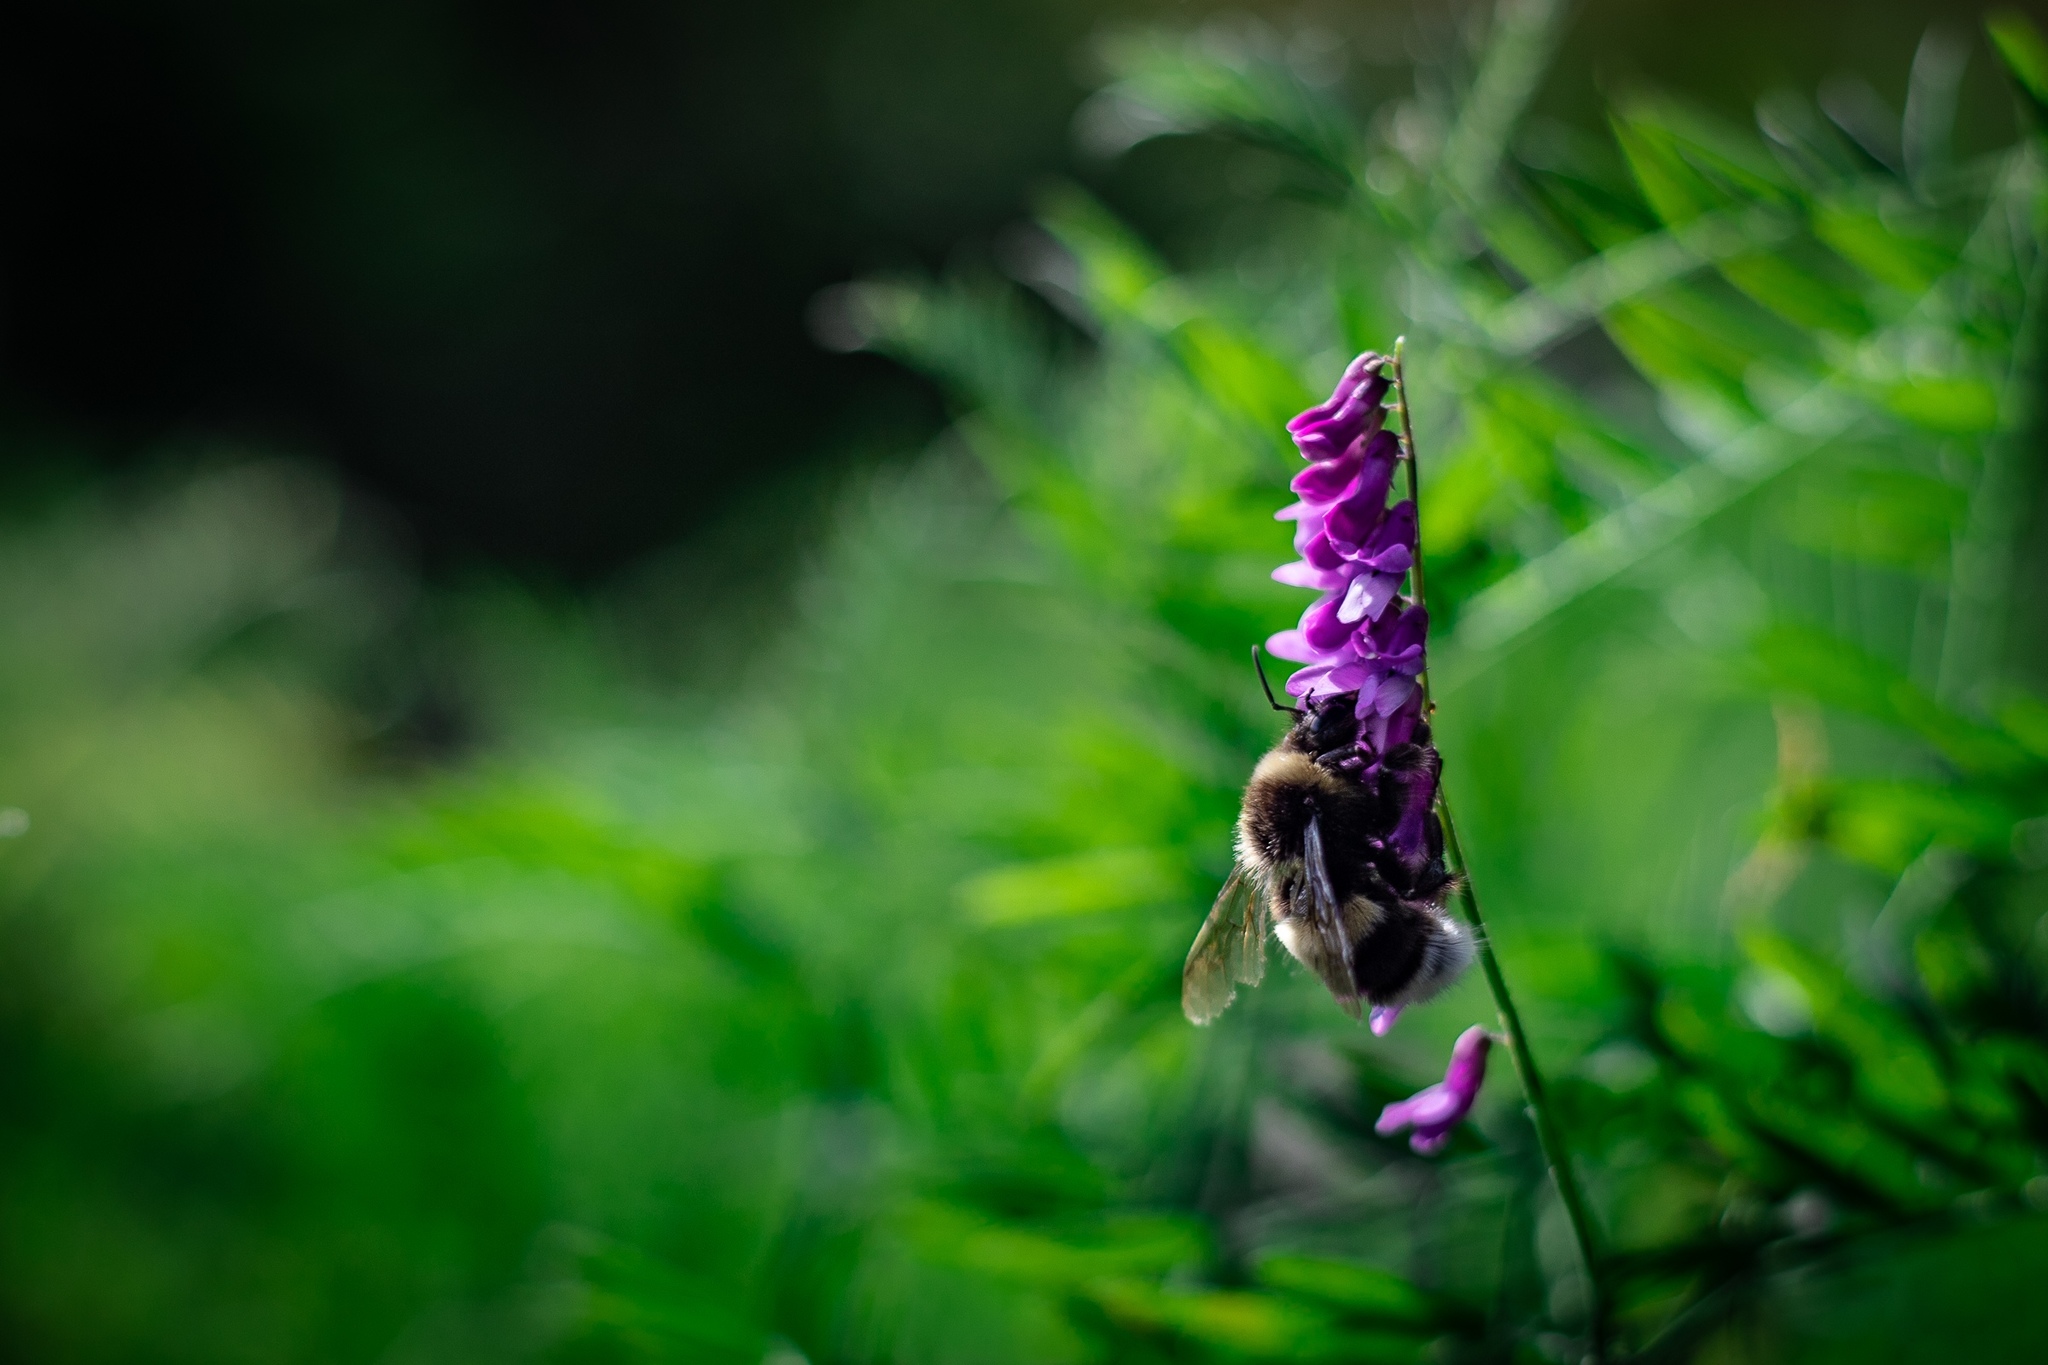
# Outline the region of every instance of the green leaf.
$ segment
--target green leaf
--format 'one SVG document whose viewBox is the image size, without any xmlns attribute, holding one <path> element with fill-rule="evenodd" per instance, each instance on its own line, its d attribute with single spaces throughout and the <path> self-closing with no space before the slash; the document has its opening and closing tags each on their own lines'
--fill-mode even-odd
<svg viewBox="0 0 2048 1365">
<path fill-rule="evenodd" d="M 1255 1276 L 1261 1284 L 1321 1302 L 1367 1318 L 1426 1324 L 1435 1319 L 1438 1309 L 1432 1298 L 1406 1279 L 1377 1268 L 1350 1262 L 1298 1255 L 1272 1255 L 1261 1258 L 1255 1265 Z"/>
<path fill-rule="evenodd" d="M 1755 961 L 1780 971 L 1798 983 L 1812 1012 L 1816 1030 L 1842 1044 L 1856 1064 L 1855 1082 L 1858 1092 L 1879 1109 L 1913 1125 L 1936 1125 L 1948 1115 L 1951 1100 L 1938 1059 L 1918 1033 L 1900 1016 L 1856 990 L 1842 970 L 1780 934 L 1755 929 L 1742 937 L 1744 949 Z"/>
<path fill-rule="evenodd" d="M 1081 267 L 1085 296 L 1111 316 L 1133 315 L 1151 292 L 1167 283 L 1170 273 L 1154 252 L 1095 199 L 1077 186 L 1062 184 L 1041 193 L 1036 205 L 1039 220 L 1076 258 Z"/>
<path fill-rule="evenodd" d="M 2015 692 L 2008 697 L 1998 710 L 1998 719 L 2005 732 L 2037 758 L 2048 760 L 2048 700 L 2029 693 Z"/>
<path fill-rule="evenodd" d="M 1901 378 L 1873 387 L 1873 395 L 1889 410 L 1908 421 L 1937 433 L 1970 436 L 1994 432 L 2000 424 L 1999 390 L 1989 381 L 1972 377 L 1915 377 Z"/>
<path fill-rule="evenodd" d="M 2012 775 L 2034 767 L 2034 759 L 2005 733 L 1952 712 L 1884 661 L 1826 632 L 1793 622 L 1781 622 L 1760 636 L 1755 652 L 1769 686 L 1807 695 L 1831 707 L 1891 724 L 1921 736 L 1966 772 Z"/>
<path fill-rule="evenodd" d="M 1628 164 L 1651 207 L 1666 224 L 1681 223 L 1712 210 L 1747 202 L 1770 202 L 1789 208 L 1795 200 L 1791 185 L 1753 143 L 1726 130 L 1714 120 L 1671 101 L 1639 97 L 1618 106 L 1610 121 Z"/>
<path fill-rule="evenodd" d="M 1989 794 L 1939 783 L 1897 780 L 1831 781 L 1817 785 L 1813 795 L 1819 806 L 1819 833 L 1824 842 L 1846 856 L 1895 877 L 1901 873 L 1930 846 L 1936 844 L 1994 858 L 2008 857 L 2016 812 Z"/>
<path fill-rule="evenodd" d="M 1876 466 L 1842 466 L 1838 463 L 1823 471 L 1808 470 L 1791 495 L 1772 503 L 1770 518 L 1786 540 L 1827 556 L 1842 555 L 1910 571 L 1936 581 L 1946 578 L 1952 559 L 1952 537 L 1960 531 L 1968 510 L 1968 493 L 1951 482 L 1909 470 Z"/>
<path fill-rule="evenodd" d="M 1147 136 L 1210 130 L 1234 134 L 1296 158 L 1339 181 L 1348 181 L 1356 156 L 1356 134 L 1344 108 L 1328 95 L 1303 83 L 1270 40 L 1248 31 L 1232 42 L 1204 41 L 1202 36 L 1153 31 L 1123 34 L 1101 45 L 1100 53 L 1113 73 L 1113 82 L 1098 98 L 1093 113 L 1115 119 L 1119 101 L 1150 112 L 1138 130 L 1113 137 L 1113 143 L 1128 145 Z"/>
<path fill-rule="evenodd" d="M 1874 195 L 1865 196 L 1844 192 L 1814 205 L 1810 220 L 1815 236 L 1858 269 L 1879 282 L 1916 298 L 1955 265 L 1955 252 L 1950 244 L 1928 236 L 1909 235 L 1894 226 L 1904 214 L 1887 204 L 1882 212 Z"/>
<path fill-rule="evenodd" d="M 963 882 L 955 892 L 963 909 L 974 922 L 992 926 L 1016 924 L 1175 902 L 1186 898 L 1185 859 L 1172 851 L 1146 848 L 1109 848 L 989 870 Z"/>
<path fill-rule="evenodd" d="M 1370 1365 L 1405 1365 L 1418 1359 L 1428 1345 L 1426 1338 L 1395 1332 L 1370 1332 L 1340 1329 L 1328 1311 L 1278 1295 L 1226 1290 L 1169 1290 L 1138 1280 L 1116 1279 L 1091 1285 L 1089 1295 L 1111 1318 L 1127 1326 L 1171 1333 L 1202 1345 L 1254 1359 L 1317 1361 L 1358 1361 Z"/>
<path fill-rule="evenodd" d="M 2008 71 L 2038 107 L 2048 108 L 2048 42 L 2028 16 L 2017 10 L 2008 9 L 1995 12 L 1986 20 L 1986 29 L 2000 58 Z"/>
<path fill-rule="evenodd" d="M 1165 1273 L 1176 1266 L 1199 1263 L 1209 1254 L 1205 1240 L 1187 1219 L 1126 1214 L 1066 1226 L 1050 1225 L 1035 1227 L 997 1221 L 968 1208 L 924 1200 L 902 1211 L 897 1222 L 911 1241 L 931 1257 L 999 1279 L 1061 1289 L 1075 1289 L 1102 1278 Z"/>
</svg>

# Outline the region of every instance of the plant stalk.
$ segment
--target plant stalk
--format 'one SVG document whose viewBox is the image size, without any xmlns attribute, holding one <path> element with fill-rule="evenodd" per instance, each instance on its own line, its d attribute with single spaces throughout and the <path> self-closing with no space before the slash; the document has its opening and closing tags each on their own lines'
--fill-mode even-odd
<svg viewBox="0 0 2048 1365">
<path fill-rule="evenodd" d="M 1435 799 L 1451 870 L 1458 874 L 1458 898 L 1474 936 L 1475 945 L 1515 1073 L 1527 1099 L 1527 1107 L 1543 1155 L 1569 1219 L 1587 1276 L 1590 1359 L 1598 1365 L 1606 1356 L 1607 1304 L 1591 1215 L 1519 1015 L 1489 937 L 1441 780 Z M 1401 439 L 1407 467 L 1407 492 L 1418 514 L 1417 550 L 1411 573 L 1412 603 L 1426 605 L 1420 537 L 1420 509 L 1416 451 L 1403 365 L 1405 338 L 1397 338 L 1393 358 L 1393 381 L 1401 419 Z M 1426 667 L 1419 679 L 1426 716 L 1434 716 Z"/>
<path fill-rule="evenodd" d="M 1574 1234 L 1587 1276 L 1589 1331 L 1592 1361 L 1604 1361 L 1607 1307 L 1590 1211 L 1572 1165 L 1570 1153 L 1531 1050 L 1517 1010 L 1489 938 L 1447 801 L 1440 785 L 1436 805 L 1453 871 L 1461 874 L 1458 897 L 1473 933 L 1481 967 L 1493 1000 L 1515 1073 L 1524 1091 L 1529 1115 Z"/>
</svg>

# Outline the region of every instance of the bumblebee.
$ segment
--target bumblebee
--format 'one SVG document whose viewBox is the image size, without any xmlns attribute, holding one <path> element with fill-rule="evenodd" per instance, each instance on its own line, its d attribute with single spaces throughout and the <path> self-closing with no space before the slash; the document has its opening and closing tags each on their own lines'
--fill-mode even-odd
<svg viewBox="0 0 2048 1365">
<path fill-rule="evenodd" d="M 1351 1017 L 1360 1017 L 1362 1002 L 1387 1011 L 1424 1001 L 1455 981 L 1476 954 L 1471 935 L 1443 909 L 1459 880 L 1444 867 L 1442 830 L 1433 808 L 1441 762 L 1424 721 L 1407 742 L 1376 756 L 1360 746 L 1355 693 L 1342 693 L 1290 709 L 1296 719 L 1280 742 L 1259 761 L 1249 781 L 1236 827 L 1235 864 L 1188 955 L 1183 976 L 1183 1012 L 1196 1024 L 1208 1024 L 1232 1002 L 1238 984 L 1255 985 L 1264 977 L 1264 940 L 1269 928 L 1289 953 L 1317 976 Z"/>
</svg>

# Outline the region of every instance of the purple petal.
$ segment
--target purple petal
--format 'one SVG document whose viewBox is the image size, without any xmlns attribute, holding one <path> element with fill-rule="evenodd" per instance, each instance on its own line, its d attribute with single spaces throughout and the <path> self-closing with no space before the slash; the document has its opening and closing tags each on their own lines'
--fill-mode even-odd
<svg viewBox="0 0 2048 1365">
<path fill-rule="evenodd" d="M 1374 1006 L 1370 1013 L 1370 1030 L 1376 1036 L 1385 1036 L 1393 1027 L 1404 1007 L 1399 1005 L 1392 1006 Z"/>
<path fill-rule="evenodd" d="M 1406 1100 L 1387 1106 L 1376 1124 L 1376 1130 L 1383 1134 L 1408 1127 L 1427 1128 L 1445 1127 L 1458 1121 L 1471 1107 L 1470 1099 L 1454 1093 L 1447 1084 L 1441 1083 L 1427 1087 Z"/>
<path fill-rule="evenodd" d="M 1400 576 L 1412 567 L 1414 558 L 1412 551 L 1406 544 L 1397 544 L 1381 550 L 1368 552 L 1362 549 L 1356 558 L 1361 567 L 1373 571 Z"/>
<path fill-rule="evenodd" d="M 1339 608 L 1339 618 L 1347 623 L 1377 619 L 1393 599 L 1398 588 L 1399 580 L 1398 575 L 1378 573 L 1363 573 L 1350 580 L 1349 587 Z"/>
<path fill-rule="evenodd" d="M 1418 692 L 1418 685 L 1414 679 L 1398 673 L 1384 676 L 1373 702 L 1373 709 L 1378 716 L 1390 716 Z"/>
<path fill-rule="evenodd" d="M 1296 523 L 1293 539 L 1294 548 L 1298 554 L 1304 552 L 1309 545 L 1317 540 L 1326 538 L 1325 529 L 1326 519 L 1322 511 L 1307 507 L 1303 504 L 1293 504 L 1293 510 L 1298 510 L 1301 515 L 1292 518 Z"/>
<path fill-rule="evenodd" d="M 1360 543 L 1370 536 L 1375 527 L 1380 513 L 1367 497 L 1348 497 L 1330 508 L 1326 518 L 1326 531 L 1333 545 L 1348 558 L 1356 556 Z"/>
<path fill-rule="evenodd" d="M 1304 411 L 1288 422 L 1287 428 L 1291 434 L 1316 422 L 1325 420 L 1338 409 L 1375 373 L 1386 364 L 1385 359 L 1372 352 L 1364 352 L 1353 359 L 1340 377 L 1329 399 Z"/>
<path fill-rule="evenodd" d="M 1429 858 L 1428 822 L 1440 780 L 1441 758 L 1433 746 L 1425 746 L 1420 764 L 1400 777 L 1401 787 L 1400 814 L 1389 841 L 1412 869 Z"/>
<path fill-rule="evenodd" d="M 1298 671 L 1290 677 L 1285 685 L 1285 689 L 1289 694 L 1298 698 L 1306 696 L 1312 691 L 1320 695 L 1328 695 L 1338 690 L 1329 685 L 1328 678 L 1336 665 L 1324 663 L 1309 666 Z"/>
<path fill-rule="evenodd" d="M 1327 571 L 1337 570 L 1350 564 L 1331 542 L 1326 532 L 1319 530 L 1298 547 L 1299 552 L 1306 561 L 1317 568 Z M 1357 570 L 1351 569 L 1346 574 L 1347 579 Z"/>
<path fill-rule="evenodd" d="M 1332 651 L 1345 644 L 1352 633 L 1352 627 L 1338 618 L 1341 599 L 1334 593 L 1319 599 L 1308 608 L 1301 619 L 1300 628 L 1305 639 L 1312 648 L 1325 652 Z"/>
<path fill-rule="evenodd" d="M 1482 1026 L 1475 1025 L 1464 1032 L 1455 1044 L 1444 1081 L 1424 1089 L 1408 1099 L 1385 1106 L 1374 1128 L 1384 1137 L 1406 1129 L 1412 1130 L 1410 1145 L 1418 1154 L 1430 1155 L 1445 1146 L 1453 1129 L 1471 1112 L 1483 1082 L 1487 1055 L 1494 1039 Z"/>
<path fill-rule="evenodd" d="M 1378 675 L 1370 666 L 1361 661 L 1353 661 L 1334 665 L 1328 677 L 1328 689 L 1334 693 L 1354 691 L 1378 684 Z"/>
<path fill-rule="evenodd" d="M 1274 657 L 1288 662 L 1307 663 L 1317 662 L 1325 657 L 1324 652 L 1312 649 L 1299 629 L 1289 629 L 1274 634 L 1268 638 L 1265 645 L 1266 651 Z"/>
<path fill-rule="evenodd" d="M 1395 617 L 1383 619 L 1374 635 L 1381 653 L 1396 655 L 1412 649 L 1420 650 L 1426 641 L 1428 622 L 1427 609 L 1416 604 L 1404 610 Z"/>
<path fill-rule="evenodd" d="M 1317 568 L 1311 563 L 1291 561 L 1271 571 L 1272 579 L 1285 585 L 1311 589 L 1319 593 L 1335 591 L 1346 586 L 1348 576 L 1342 572 Z"/>
<path fill-rule="evenodd" d="M 1360 547 L 1357 557 L 1368 567 L 1379 571 L 1401 573 L 1412 566 L 1418 533 L 1413 501 L 1404 501 L 1390 509 L 1367 543 Z"/>
<path fill-rule="evenodd" d="M 1477 1097 L 1484 1079 L 1488 1053 L 1493 1043 L 1493 1036 L 1483 1026 L 1475 1025 L 1467 1029 L 1455 1043 L 1444 1085 L 1461 1097 L 1468 1110 Z"/>
<path fill-rule="evenodd" d="M 1356 631 L 1352 642 L 1361 657 L 1374 661 L 1390 672 L 1400 672 L 1412 677 L 1420 674 L 1426 666 L 1425 644 L 1428 622 L 1427 613 L 1422 607 L 1411 605 L 1402 610 L 1381 615 Z"/>
<path fill-rule="evenodd" d="M 1354 452 L 1345 456 L 1313 463 L 1296 475 L 1289 486 L 1305 502 L 1312 504 L 1325 504 L 1336 500 L 1356 477 L 1363 462 L 1361 453 Z"/>
<path fill-rule="evenodd" d="M 1376 383 L 1358 391 L 1326 419 L 1306 426 L 1292 434 L 1298 450 L 1304 459 L 1314 462 L 1336 458 L 1356 448 L 1361 440 L 1384 428 L 1385 411 L 1381 404 L 1386 391 L 1385 383 Z"/>
<path fill-rule="evenodd" d="M 1360 742 L 1374 752 L 1383 754 L 1411 740 L 1420 722 L 1420 695 L 1418 691 L 1405 706 L 1390 716 L 1375 714 L 1370 706 L 1361 704 L 1356 711 L 1360 720 Z"/>
</svg>

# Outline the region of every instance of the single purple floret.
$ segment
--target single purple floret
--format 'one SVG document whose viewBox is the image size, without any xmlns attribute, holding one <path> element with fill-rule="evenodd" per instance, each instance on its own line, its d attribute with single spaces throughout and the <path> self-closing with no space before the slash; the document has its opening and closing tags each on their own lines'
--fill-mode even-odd
<svg viewBox="0 0 2048 1365">
<path fill-rule="evenodd" d="M 1387 358 L 1368 351 L 1353 360 L 1342 376 L 1329 400 L 1298 415 L 1288 423 L 1288 430 L 1306 460 L 1315 461 L 1341 456 L 1360 436 L 1383 420 L 1382 402 L 1389 384 L 1384 374 Z"/>
<path fill-rule="evenodd" d="M 1374 1128 L 1383 1137 L 1411 1129 L 1410 1146 L 1417 1154 L 1430 1155 L 1442 1149 L 1459 1123 L 1472 1111 L 1483 1082 L 1487 1056 L 1494 1040 L 1484 1026 L 1474 1025 L 1461 1035 L 1454 1046 L 1445 1079 L 1404 1100 L 1386 1106 Z M 1380 1031 L 1375 1011 L 1375 1032 Z"/>
</svg>

